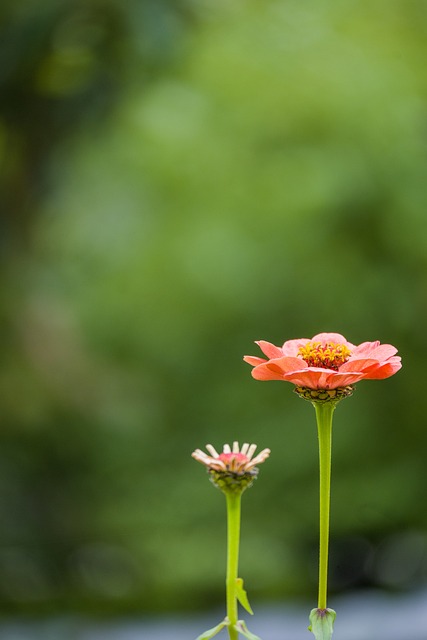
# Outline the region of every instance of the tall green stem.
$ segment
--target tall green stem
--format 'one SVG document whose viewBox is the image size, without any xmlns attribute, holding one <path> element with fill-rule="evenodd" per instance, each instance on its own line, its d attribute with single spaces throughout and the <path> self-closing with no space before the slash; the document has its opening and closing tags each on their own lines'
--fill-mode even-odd
<svg viewBox="0 0 427 640">
<path fill-rule="evenodd" d="M 328 554 L 329 548 L 330 495 L 331 473 L 332 418 L 336 404 L 333 402 L 326 402 L 324 403 L 313 403 L 315 409 L 318 429 L 319 451 L 320 481 L 320 533 L 319 556 L 319 576 L 318 609 L 327 609 Z"/>
<path fill-rule="evenodd" d="M 226 492 L 227 508 L 227 563 L 226 586 L 226 596 L 227 614 L 229 621 L 228 631 L 230 640 L 238 640 L 238 632 L 233 628 L 238 620 L 237 584 L 240 534 L 241 504 L 241 492 L 236 493 L 230 491 Z"/>
</svg>

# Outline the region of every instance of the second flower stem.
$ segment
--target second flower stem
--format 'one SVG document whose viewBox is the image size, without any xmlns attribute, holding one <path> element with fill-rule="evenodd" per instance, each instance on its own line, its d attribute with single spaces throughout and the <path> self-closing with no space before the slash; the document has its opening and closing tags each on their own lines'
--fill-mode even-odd
<svg viewBox="0 0 427 640">
<path fill-rule="evenodd" d="M 240 535 L 241 501 L 241 493 L 226 492 L 227 508 L 227 563 L 226 586 L 226 596 L 227 614 L 229 621 L 228 631 L 230 640 L 238 640 L 238 633 L 234 626 L 238 620 L 237 582 L 238 574 L 239 549 Z"/>
<path fill-rule="evenodd" d="M 327 609 L 328 554 L 329 550 L 330 495 L 331 477 L 331 457 L 332 435 L 332 418 L 336 403 L 332 402 L 320 403 L 316 402 L 312 404 L 315 406 L 318 431 L 319 451 L 320 481 L 320 533 L 319 556 L 319 576 L 318 609 Z"/>
</svg>

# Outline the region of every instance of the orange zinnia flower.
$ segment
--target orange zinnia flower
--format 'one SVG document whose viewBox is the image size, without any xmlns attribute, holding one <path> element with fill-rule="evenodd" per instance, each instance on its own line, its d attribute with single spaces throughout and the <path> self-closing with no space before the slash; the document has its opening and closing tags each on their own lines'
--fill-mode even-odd
<svg viewBox="0 0 427 640">
<path fill-rule="evenodd" d="M 396 373 L 401 367 L 401 357 L 394 355 L 398 352 L 394 346 L 377 342 L 365 342 L 356 346 L 346 340 L 340 333 L 320 333 L 309 339 L 304 338 L 286 341 L 281 348 L 262 340 L 256 342 L 268 359 L 245 355 L 244 360 L 253 366 L 252 375 L 256 380 L 284 380 L 308 389 L 336 389 L 352 385 L 363 379 L 385 379 Z"/>
</svg>

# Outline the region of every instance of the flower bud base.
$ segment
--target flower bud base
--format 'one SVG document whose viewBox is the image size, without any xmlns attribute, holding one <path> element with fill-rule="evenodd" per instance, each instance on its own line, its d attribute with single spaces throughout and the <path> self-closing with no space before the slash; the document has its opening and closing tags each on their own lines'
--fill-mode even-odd
<svg viewBox="0 0 427 640">
<path fill-rule="evenodd" d="M 313 403 L 313 402 L 322 403 L 333 402 L 337 403 L 343 398 L 351 396 L 354 390 L 353 386 L 348 385 L 348 386 L 331 389 L 313 389 L 306 387 L 296 386 L 294 390 L 300 397 Z"/>
<path fill-rule="evenodd" d="M 211 470 L 208 471 L 211 482 L 222 491 L 226 493 L 240 494 L 248 488 L 251 487 L 258 474 L 258 468 L 253 468 L 243 473 L 225 471 Z"/>
</svg>

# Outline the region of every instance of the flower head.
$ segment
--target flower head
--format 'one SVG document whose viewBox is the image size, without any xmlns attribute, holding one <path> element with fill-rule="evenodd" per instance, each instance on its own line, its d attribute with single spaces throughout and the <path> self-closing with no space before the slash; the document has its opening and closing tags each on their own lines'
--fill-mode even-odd
<svg viewBox="0 0 427 640">
<path fill-rule="evenodd" d="M 270 456 L 270 449 L 264 449 L 257 456 L 253 456 L 258 445 L 245 443 L 239 449 L 239 443 L 235 441 L 232 448 L 227 443 L 223 447 L 223 451 L 219 454 L 211 444 L 205 445 L 210 455 L 197 448 L 192 454 L 192 457 L 206 466 L 213 483 L 224 491 L 232 490 L 235 491 L 242 491 L 247 488 L 252 484 L 258 473 L 256 465 L 265 461 Z"/>
<path fill-rule="evenodd" d="M 244 360 L 253 366 L 252 375 L 256 380 L 281 380 L 288 381 L 296 385 L 297 389 L 306 390 L 324 391 L 325 398 L 320 398 L 322 401 L 351 393 L 351 386 L 363 379 L 382 379 L 390 377 L 401 368 L 401 357 L 394 355 L 398 352 L 394 346 L 377 342 L 365 342 L 357 346 L 347 341 L 345 337 L 337 333 L 320 333 L 309 339 L 305 338 L 286 341 L 281 348 L 265 341 L 256 342 L 268 359 L 245 355 Z M 347 392 L 343 394 L 341 390 L 348 388 Z"/>
</svg>

